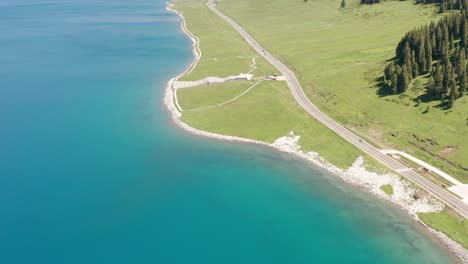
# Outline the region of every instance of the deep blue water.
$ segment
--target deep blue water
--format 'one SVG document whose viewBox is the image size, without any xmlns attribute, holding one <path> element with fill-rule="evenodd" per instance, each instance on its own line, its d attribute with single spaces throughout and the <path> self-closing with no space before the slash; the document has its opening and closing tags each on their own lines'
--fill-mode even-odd
<svg viewBox="0 0 468 264">
<path fill-rule="evenodd" d="M 452 259 L 402 212 L 388 204 L 342 183 L 332 176 L 290 156 L 256 146 L 215 141 L 188 135 L 172 124 L 162 104 L 162 99 L 166 81 L 184 69 L 192 61 L 191 43 L 180 31 L 178 17 L 166 11 L 164 0 L 1 0 L 0 5 L 0 263 L 16 264 L 31 263 L 259 263 L 452 263 Z"/>
</svg>

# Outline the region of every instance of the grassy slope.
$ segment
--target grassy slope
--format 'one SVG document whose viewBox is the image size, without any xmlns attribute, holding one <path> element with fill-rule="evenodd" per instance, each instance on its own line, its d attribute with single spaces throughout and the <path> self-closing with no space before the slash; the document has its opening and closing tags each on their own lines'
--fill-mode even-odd
<svg viewBox="0 0 468 264">
<path fill-rule="evenodd" d="M 270 143 L 292 131 L 301 136 L 300 145 L 306 150 L 316 150 L 329 161 L 340 167 L 348 167 L 362 153 L 313 119 L 296 104 L 285 84 L 278 82 L 263 82 L 235 101 L 229 104 L 215 108 L 193 111 L 183 113 L 181 120 L 199 129 L 227 135 L 232 135 L 264 141 Z M 246 89 L 250 85 L 246 83 Z"/>
<path fill-rule="evenodd" d="M 289 91 L 285 82 L 263 82 L 234 102 L 217 108 L 192 111 L 183 113 L 182 120 L 194 127 L 203 130 L 222 134 L 240 136 L 270 142 L 292 131 L 301 136 L 300 144 L 304 150 L 313 150 L 318 152 L 329 161 L 340 167 L 349 167 L 362 152 L 346 142 L 331 131 L 313 119 L 296 104 Z M 190 30 L 199 37 L 203 56 L 194 71 L 183 79 L 199 79 L 208 76 L 221 76 L 235 74 L 247 68 L 251 62 L 251 58 L 257 55 L 226 22 L 214 15 L 205 5 L 205 0 L 180 0 L 176 2 L 175 8 L 182 11 L 187 20 L 187 25 Z M 182 107 L 207 106 L 225 99 L 237 92 L 246 89 L 250 86 L 250 82 L 232 82 L 224 84 L 185 89 L 178 91 L 179 101 Z M 253 73 L 257 76 L 274 73 L 274 69 L 262 59 L 258 58 L 257 63 L 259 68 Z M 224 95 L 215 88 L 221 88 L 227 90 Z M 249 59 L 232 59 L 238 56 L 243 56 Z M 241 83 L 246 84 L 242 89 Z M 217 61 L 211 58 L 217 57 Z"/>
<path fill-rule="evenodd" d="M 180 0 L 175 3 L 175 8 L 183 13 L 188 22 L 188 27 L 190 31 L 200 39 L 200 47 L 202 50 L 202 58 L 195 69 L 188 75 L 180 79 L 183 80 L 198 80 L 210 76 L 215 76 L 224 77 L 248 72 L 252 63 L 252 58 L 258 56 L 244 40 L 226 23 L 220 23 L 220 19 L 204 5 L 208 1 L 190 0 Z M 258 69 L 253 74 L 260 76 L 271 75 L 275 73 L 275 69 L 267 62 L 261 58 L 256 59 Z"/>
<path fill-rule="evenodd" d="M 418 214 L 419 218 L 427 224 L 433 228 L 446 234 L 450 237 L 457 241 L 466 248 L 468 248 L 468 221 L 450 212 L 446 211 L 442 211 L 441 213 L 432 213 Z"/>
<path fill-rule="evenodd" d="M 178 99 L 179 103 L 183 110 L 186 110 L 211 106 L 223 103 L 232 99 L 241 94 L 250 87 L 252 83 L 248 81 L 236 81 L 234 82 L 223 83 L 217 84 L 206 85 L 190 88 L 182 89 L 178 89 L 177 94 Z"/>
<path fill-rule="evenodd" d="M 222 0 L 218 5 L 219 9 L 232 17 L 257 39 L 264 47 L 293 68 L 310 98 L 323 110 L 343 124 L 384 147 L 400 149 L 413 154 L 450 173 L 461 181 L 468 183 L 468 172 L 455 167 L 439 158 L 432 157 L 429 152 L 440 156 L 468 168 L 468 141 L 464 139 L 468 133 L 467 121 L 468 115 L 468 95 L 459 100 L 451 111 L 432 109 L 424 115 L 427 104 L 416 107 L 408 99 L 397 96 L 382 97 L 378 95 L 374 80 L 381 75 L 386 60 L 393 57 L 396 44 L 407 31 L 416 26 L 425 24 L 432 19 L 436 19 L 432 6 L 415 5 L 412 1 L 386 1 L 380 4 L 371 6 L 357 6 L 356 2 L 347 1 L 348 7 L 344 9 L 338 8 L 340 1 L 318 0 L 305 2 L 298 0 L 289 1 L 279 0 Z M 442 149 L 447 146 L 454 146 L 456 150 L 449 153 L 441 153 Z M 422 151 L 419 147 L 424 148 L 429 151 Z M 431 106 L 439 103 L 434 101 Z M 425 140 L 430 139 L 435 143 Z"/>
</svg>

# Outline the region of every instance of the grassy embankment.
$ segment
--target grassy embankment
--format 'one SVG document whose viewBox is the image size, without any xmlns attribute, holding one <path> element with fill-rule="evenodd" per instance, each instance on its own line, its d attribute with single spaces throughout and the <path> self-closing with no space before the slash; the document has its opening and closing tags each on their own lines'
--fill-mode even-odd
<svg viewBox="0 0 468 264">
<path fill-rule="evenodd" d="M 315 0 L 306 2 L 300 1 L 264 0 L 223 0 L 218 4 L 218 8 L 233 18 L 259 41 L 268 50 L 294 69 L 310 99 L 328 114 L 343 124 L 382 147 L 399 149 L 412 154 L 446 171 L 463 182 L 468 182 L 468 172 L 456 166 L 468 167 L 468 141 L 464 139 L 468 133 L 467 118 L 468 111 L 467 96 L 458 100 L 453 110 L 445 111 L 433 107 L 440 102 L 424 103 L 417 107 L 411 100 L 411 96 L 421 94 L 423 80 L 419 79 L 406 95 L 382 96 L 376 86 L 376 79 L 381 76 L 386 60 L 393 57 L 396 45 L 406 31 L 440 17 L 433 11 L 439 8 L 429 5 L 416 5 L 411 1 L 386 1 L 380 4 L 359 6 L 357 1 L 347 1 L 347 8 L 339 9 L 340 1 Z M 462 221 L 457 214 L 444 212 L 435 214 L 420 214 L 421 219 L 430 226 L 445 233 L 467 247 L 468 231 L 466 227 L 466 220 Z M 388 195 L 394 190 L 384 187 L 382 188 Z M 429 112 L 424 113 L 429 104 Z"/>
<path fill-rule="evenodd" d="M 418 214 L 419 218 L 427 224 L 437 230 L 443 232 L 457 241 L 466 248 L 468 248 L 468 220 L 463 218 L 456 214 L 447 210 L 445 210 L 440 213 L 436 213 Z"/>
<path fill-rule="evenodd" d="M 432 5 L 417 5 L 412 1 L 385 1 L 379 4 L 358 6 L 358 1 L 347 1 L 347 8 L 339 9 L 340 1 L 317 0 L 304 2 L 300 0 L 289 1 L 277 0 L 223 0 L 218 3 L 218 8 L 233 18 L 250 33 L 268 50 L 294 69 L 310 99 L 328 114 L 349 128 L 382 147 L 402 150 L 418 157 L 444 170 L 462 182 L 468 183 L 468 171 L 459 167 L 468 168 L 468 142 L 466 138 L 468 131 L 468 95 L 457 100 L 454 108 L 448 111 L 435 108 L 440 102 L 423 103 L 418 106 L 411 99 L 424 92 L 421 83 L 413 86 L 407 94 L 385 96 L 381 94 L 376 86 L 376 79 L 381 76 L 386 61 L 394 56 L 395 47 L 406 32 L 441 16 L 433 12 L 439 8 Z M 425 113 L 428 105 L 430 110 Z M 417 81 L 424 82 L 424 78 Z"/>
<path fill-rule="evenodd" d="M 306 151 L 317 151 L 326 159 L 339 167 L 348 168 L 362 152 L 313 119 L 297 105 L 289 91 L 285 82 L 264 81 L 243 96 L 231 103 L 215 108 L 183 112 L 181 120 L 196 128 L 221 134 L 237 136 L 270 142 L 293 131 L 301 137 L 299 144 Z M 252 58 L 258 55 L 228 24 L 209 10 L 205 5 L 206 1 L 196 1 L 180 0 L 175 3 L 175 9 L 182 11 L 187 20 L 187 27 L 200 38 L 200 46 L 202 50 L 202 58 L 192 73 L 182 79 L 184 80 L 195 80 L 210 76 L 225 76 L 248 72 L 252 63 Z M 209 85 L 185 89 L 179 89 L 177 93 L 180 105 L 184 109 L 191 109 L 215 105 L 231 99 L 249 88 L 254 83 L 246 81 L 236 81 L 223 84 Z M 261 57 L 256 59 L 258 69 L 253 72 L 256 78 L 276 73 L 275 69 Z"/>
<path fill-rule="evenodd" d="M 213 85 L 207 85 L 199 87 L 194 88 L 180 89 L 178 91 L 179 103 L 182 109 L 187 110 L 217 105 L 223 103 L 232 99 L 243 93 L 246 89 L 246 87 L 249 87 L 251 83 L 247 81 L 237 81 L 233 82 L 230 82 Z"/>
</svg>

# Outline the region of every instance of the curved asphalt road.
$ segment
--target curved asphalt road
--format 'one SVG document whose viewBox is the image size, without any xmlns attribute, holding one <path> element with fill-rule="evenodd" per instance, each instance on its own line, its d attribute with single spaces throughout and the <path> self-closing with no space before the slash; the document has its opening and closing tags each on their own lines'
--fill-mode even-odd
<svg viewBox="0 0 468 264">
<path fill-rule="evenodd" d="M 238 24 L 215 8 L 216 4 L 211 0 L 206 4 L 211 10 L 230 24 L 252 47 L 256 51 L 261 55 L 280 71 L 286 78 L 289 87 L 293 96 L 300 106 L 306 110 L 311 115 L 323 124 L 348 141 L 362 150 L 366 153 L 395 171 L 409 179 L 447 204 L 466 218 L 468 218 L 468 205 L 464 203 L 459 199 L 414 171 L 409 169 L 405 166 L 394 159 L 384 154 L 378 149 L 366 142 L 361 140 L 358 136 L 353 133 L 323 113 L 314 105 L 309 101 L 301 87 L 293 72 L 283 64 L 267 52 L 242 28 Z"/>
</svg>

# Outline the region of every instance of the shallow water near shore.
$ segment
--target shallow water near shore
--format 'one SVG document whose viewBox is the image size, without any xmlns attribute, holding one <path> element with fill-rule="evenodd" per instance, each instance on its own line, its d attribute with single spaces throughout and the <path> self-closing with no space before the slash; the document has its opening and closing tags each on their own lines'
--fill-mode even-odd
<svg viewBox="0 0 468 264">
<path fill-rule="evenodd" d="M 403 212 L 387 203 L 342 182 L 333 176 L 299 159 L 264 147 L 207 139 L 187 134 L 172 123 L 162 103 L 166 81 L 184 70 L 192 61 L 191 42 L 180 30 L 180 18 L 165 10 L 165 0 L 125 0 L 5 0 L 0 3 L 0 226 L 0 263 L 338 263 L 453 263 L 453 259 Z"/>
</svg>

